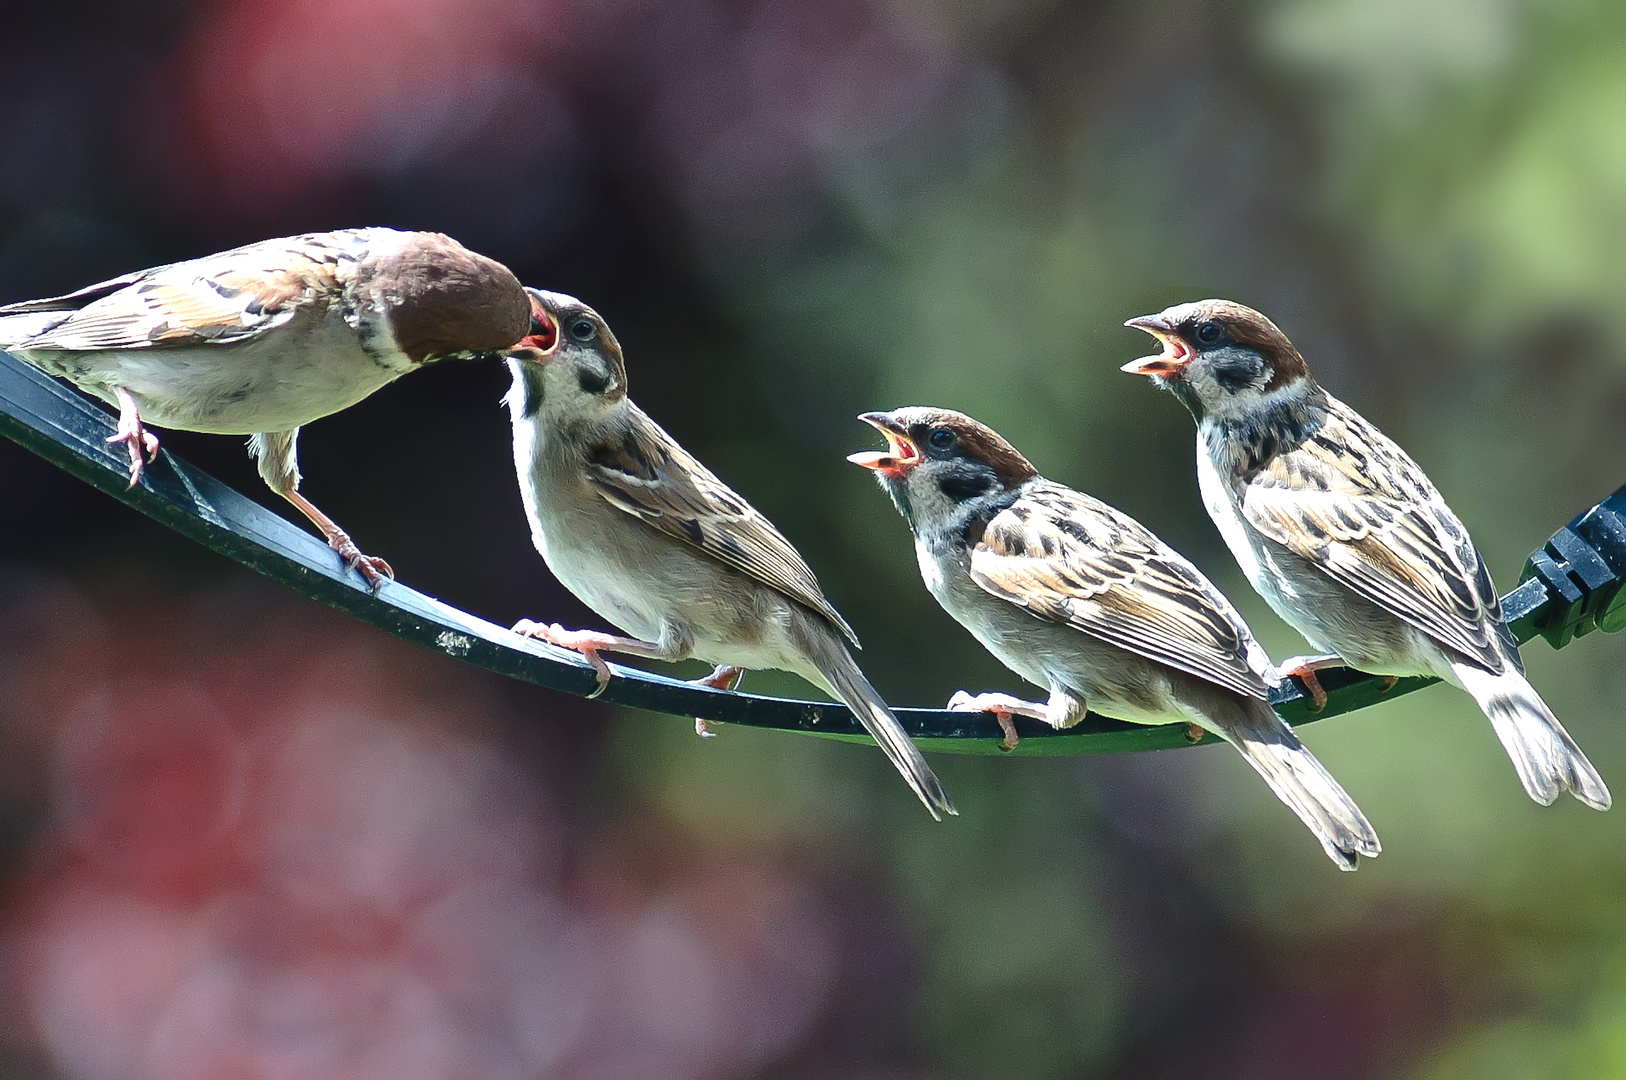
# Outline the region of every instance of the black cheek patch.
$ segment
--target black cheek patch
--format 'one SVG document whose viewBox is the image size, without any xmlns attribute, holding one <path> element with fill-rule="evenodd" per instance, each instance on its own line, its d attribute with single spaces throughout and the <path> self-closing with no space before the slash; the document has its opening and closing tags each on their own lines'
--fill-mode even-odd
<svg viewBox="0 0 1626 1080">
<path fill-rule="evenodd" d="M 534 365 L 522 364 L 520 366 L 520 376 L 522 392 L 522 418 L 528 419 L 536 416 L 542 407 L 544 399 L 543 377 L 541 371 L 534 369 Z"/>
<path fill-rule="evenodd" d="M 584 368 L 578 371 L 578 384 L 583 392 L 590 395 L 600 395 L 608 389 L 611 380 L 608 375 L 597 371 Z"/>
<path fill-rule="evenodd" d="M 1254 383 L 1264 372 L 1264 362 L 1254 353 L 1228 350 L 1229 355 L 1216 357 L 1211 369 L 1215 382 L 1227 392 L 1234 393 Z"/>
<path fill-rule="evenodd" d="M 942 477 L 939 481 L 939 487 L 944 496 L 955 502 L 962 502 L 987 494 L 993 485 L 995 479 L 990 475 L 955 473 Z"/>
</svg>

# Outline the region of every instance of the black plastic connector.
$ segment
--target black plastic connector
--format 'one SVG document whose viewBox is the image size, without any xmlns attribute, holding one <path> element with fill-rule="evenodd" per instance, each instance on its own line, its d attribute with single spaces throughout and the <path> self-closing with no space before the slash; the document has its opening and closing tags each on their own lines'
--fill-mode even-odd
<svg viewBox="0 0 1626 1080">
<path fill-rule="evenodd" d="M 1534 629 L 1557 649 L 1597 628 L 1612 633 L 1626 626 L 1626 540 L 1626 486 L 1557 531 L 1544 547 L 1530 556 L 1520 580 L 1539 580 L 1546 588 L 1551 600 L 1534 623 Z"/>
</svg>

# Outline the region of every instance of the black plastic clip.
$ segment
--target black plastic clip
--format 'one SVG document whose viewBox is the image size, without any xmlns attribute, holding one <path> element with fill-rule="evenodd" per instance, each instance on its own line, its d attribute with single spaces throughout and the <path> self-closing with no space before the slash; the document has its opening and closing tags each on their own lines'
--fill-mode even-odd
<svg viewBox="0 0 1626 1080">
<path fill-rule="evenodd" d="M 1540 580 L 1554 601 L 1536 627 L 1555 649 L 1598 628 L 1611 633 L 1626 627 L 1626 542 L 1626 486 L 1557 531 L 1544 547 L 1530 556 L 1520 580 Z"/>
</svg>

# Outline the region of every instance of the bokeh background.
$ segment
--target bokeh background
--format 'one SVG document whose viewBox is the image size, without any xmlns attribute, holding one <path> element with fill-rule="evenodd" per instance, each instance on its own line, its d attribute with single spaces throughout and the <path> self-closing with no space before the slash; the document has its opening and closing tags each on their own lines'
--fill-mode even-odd
<svg viewBox="0 0 1626 1080">
<path fill-rule="evenodd" d="M 0 301 L 47 295 L 129 270 L 292 232 L 367 224 L 442 230 L 605 313 L 627 349 L 634 397 L 796 540 L 863 638 L 868 672 L 891 701 L 938 704 L 957 688 L 1021 687 L 933 605 L 918 581 L 902 520 L 843 454 L 873 443 L 856 412 L 911 403 L 962 408 L 1005 432 L 1048 474 L 1123 506 L 1188 554 L 1233 596 L 1275 656 L 1304 647 L 1247 589 L 1196 501 L 1189 420 L 1172 399 L 1115 370 L 1147 345 L 1122 319 L 1207 294 L 1241 298 L 1277 319 L 1327 385 L 1411 449 L 1468 524 L 1504 589 L 1551 530 L 1626 480 L 1626 8 L 1606 0 L 1294 0 L 1065 3 L 1045 0 L 96 0 L 9 5 L 0 34 Z M 3 443 L 0 460 L 0 1076 L 84 1078 L 472 1078 L 868 1080 L 979 1078 L 1516 1078 L 1626 1076 L 1626 817 L 1527 801 L 1484 720 L 1444 687 L 1306 729 L 1306 739 L 1377 824 L 1385 854 L 1345 876 L 1227 748 L 1076 760 L 938 759 L 963 817 L 934 826 L 874 750 L 734 729 L 702 743 L 685 719 L 622 712 L 505 682 L 406 646 L 269 586 Z M 446 364 L 305 430 L 306 491 L 412 585 L 501 622 L 525 616 L 600 625 L 553 582 L 530 546 L 512 475 L 500 368 Z M 1560 653 L 1527 647 L 1532 678 L 1617 790 L 1626 788 L 1626 641 L 1593 634 Z M 267 501 L 238 439 L 167 433 L 166 446 Z M 799 692 L 793 677 L 751 675 L 748 688 Z"/>
</svg>

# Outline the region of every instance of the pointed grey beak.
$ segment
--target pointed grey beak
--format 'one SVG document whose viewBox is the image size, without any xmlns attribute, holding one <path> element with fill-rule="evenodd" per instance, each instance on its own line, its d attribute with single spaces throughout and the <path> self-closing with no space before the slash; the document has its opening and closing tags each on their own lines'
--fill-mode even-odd
<svg viewBox="0 0 1626 1080">
<path fill-rule="evenodd" d="M 1128 320 L 1123 325 L 1141 330 L 1157 338 L 1164 348 L 1162 353 L 1139 358 L 1122 365 L 1120 371 L 1146 376 L 1170 377 L 1180 374 L 1193 358 L 1192 350 L 1178 334 L 1175 327 L 1160 314 L 1136 317 Z"/>
<path fill-rule="evenodd" d="M 888 449 L 884 451 L 866 451 L 849 455 L 848 460 L 854 464 L 891 476 L 899 476 L 920 462 L 921 456 L 920 451 L 910 439 L 905 429 L 890 412 L 871 412 L 862 414 L 858 418 L 879 430 L 888 441 Z"/>
</svg>

